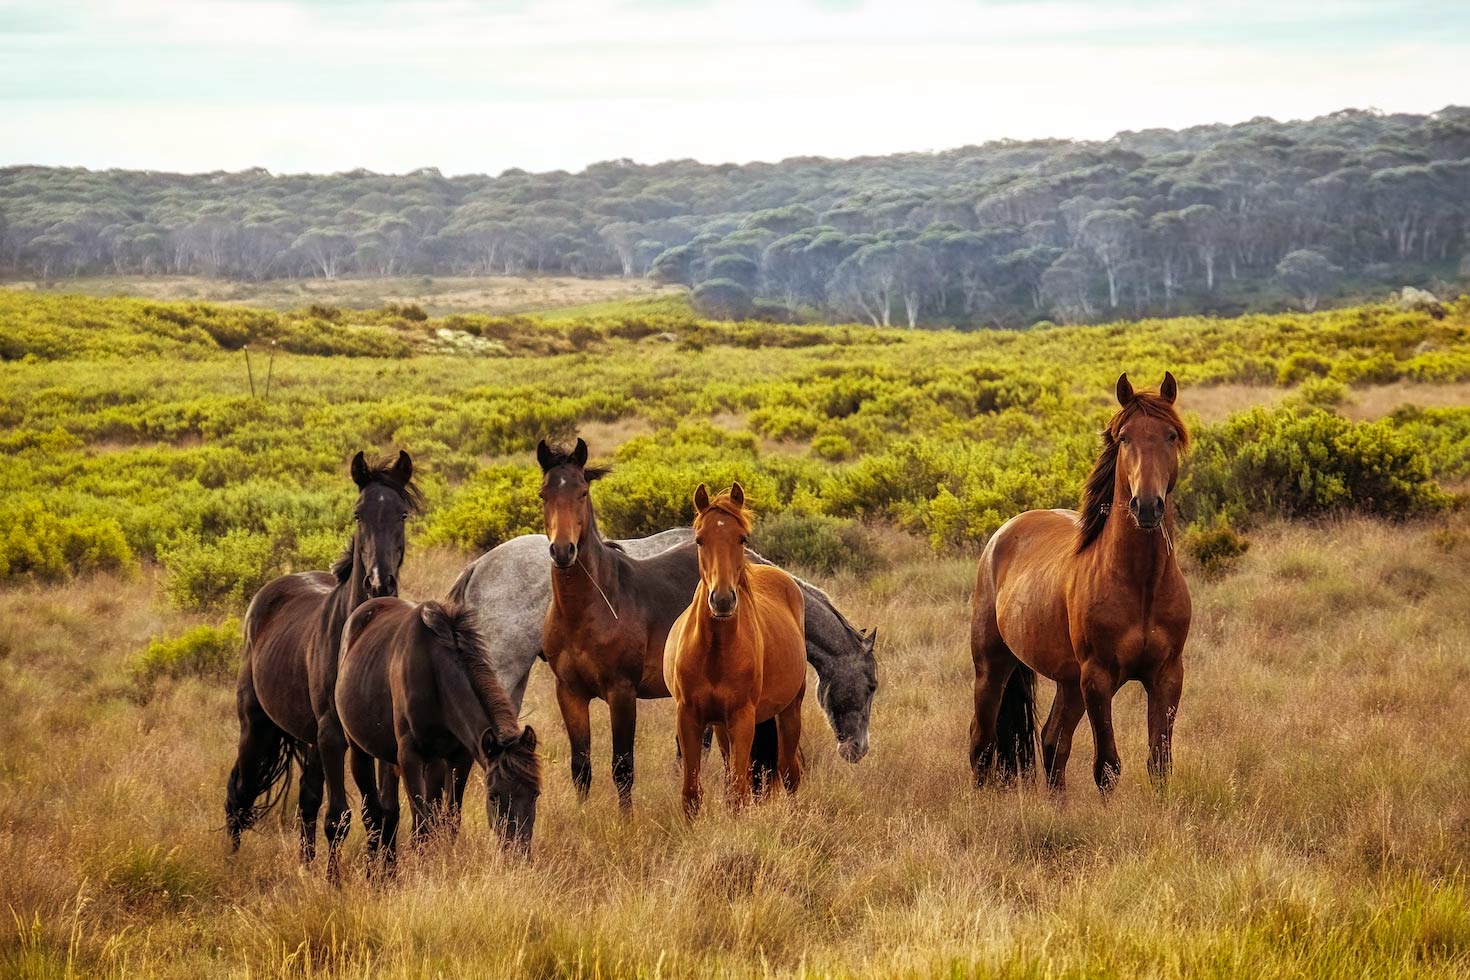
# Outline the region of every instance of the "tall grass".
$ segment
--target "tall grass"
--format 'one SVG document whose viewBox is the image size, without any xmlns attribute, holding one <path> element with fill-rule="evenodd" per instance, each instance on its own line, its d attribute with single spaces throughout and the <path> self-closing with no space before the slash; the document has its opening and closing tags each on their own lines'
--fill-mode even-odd
<svg viewBox="0 0 1470 980">
<path fill-rule="evenodd" d="M 339 892 L 327 886 L 321 868 L 297 869 L 292 830 L 273 819 L 232 858 L 221 829 L 223 785 L 235 745 L 232 683 L 208 674 L 161 674 L 141 695 L 129 669 L 149 641 L 195 622 L 155 602 L 156 573 L 7 588 L 0 601 L 0 903 L 10 911 L 0 935 L 0 973 L 23 976 L 538 976 L 1463 977 L 1470 968 L 1470 748 L 1463 707 L 1470 702 L 1470 615 L 1462 585 L 1470 571 L 1470 528 L 1462 517 L 1406 525 L 1354 520 L 1264 528 L 1231 570 L 1209 580 L 1191 570 L 1196 612 L 1177 736 L 1176 777 L 1167 796 L 1155 796 L 1144 775 L 1144 700 L 1135 685 L 1117 699 L 1123 783 L 1108 804 L 1090 786 L 1091 739 L 1081 730 L 1065 799 L 1037 789 L 975 792 L 964 763 L 971 677 L 965 640 L 972 562 L 933 559 L 919 542 L 889 533 L 882 570 L 823 578 L 858 625 L 879 627 L 880 681 L 870 756 L 855 767 L 841 762 L 815 704 L 804 717 L 808 774 L 800 795 L 732 817 L 716 804 L 692 827 L 680 817 L 669 702 L 644 703 L 640 721 L 635 815 L 620 818 L 608 773 L 606 713 L 595 714 L 593 798 L 579 807 L 571 790 L 563 735 L 544 667 L 537 667 L 525 716 L 541 733 L 548 775 L 532 861 L 506 858 L 487 833 L 473 780 L 461 839 L 408 854 L 398 880 L 373 886 L 356 866 Z M 442 550 L 412 557 L 403 577 L 409 594 L 441 590 L 462 556 Z M 354 861 L 363 854 L 360 826 L 347 847 Z"/>
</svg>

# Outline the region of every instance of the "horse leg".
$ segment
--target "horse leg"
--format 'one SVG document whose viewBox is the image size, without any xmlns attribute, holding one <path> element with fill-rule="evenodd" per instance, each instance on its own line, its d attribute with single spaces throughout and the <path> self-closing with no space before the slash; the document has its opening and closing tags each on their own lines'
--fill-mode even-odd
<svg viewBox="0 0 1470 980">
<path fill-rule="evenodd" d="M 997 724 L 1005 687 L 1017 664 L 1015 658 L 1006 653 L 1003 659 L 986 653 L 975 656 L 974 709 L 970 729 L 970 763 L 976 787 L 983 787 L 989 781 L 997 760 Z"/>
<path fill-rule="evenodd" d="M 750 756 L 755 733 L 754 706 L 745 706 L 730 714 L 726 724 L 730 749 L 727 767 L 727 801 L 732 808 L 745 807 L 751 800 L 751 773 Z"/>
<path fill-rule="evenodd" d="M 776 718 L 756 724 L 752 747 L 752 784 L 755 795 L 763 800 L 772 790 L 779 773 L 780 755 L 780 736 Z"/>
<path fill-rule="evenodd" d="M 320 752 L 316 743 L 307 747 L 298 801 L 298 819 L 300 831 L 300 856 L 303 863 L 308 864 L 314 860 L 316 845 L 316 829 L 318 816 L 323 799 L 324 773 Z"/>
<path fill-rule="evenodd" d="M 400 815 L 399 786 L 399 771 L 394 764 L 380 760 L 377 764 L 378 781 L 377 782 L 378 798 L 383 809 L 381 840 L 382 868 L 385 873 L 390 875 L 396 872 L 397 834 Z"/>
<path fill-rule="evenodd" d="M 324 828 L 328 849 L 327 877 L 330 883 L 340 884 L 339 850 L 349 834 L 351 814 L 346 792 L 345 771 L 347 748 L 346 737 L 334 716 L 318 718 L 318 736 L 316 747 L 327 791 L 327 809 Z"/>
<path fill-rule="evenodd" d="M 452 782 L 447 789 L 447 823 L 451 838 L 456 840 L 462 818 L 462 802 L 469 775 L 474 766 L 474 761 L 471 755 L 464 753 L 452 760 L 450 774 Z"/>
<path fill-rule="evenodd" d="M 637 706 L 636 690 L 627 684 L 608 693 L 611 727 L 612 755 L 612 771 L 619 798 L 619 806 L 625 814 L 631 810 L 634 778 L 634 759 Z"/>
<path fill-rule="evenodd" d="M 1112 790 L 1121 774 L 1121 763 L 1115 740 L 1112 721 L 1112 700 L 1118 686 L 1111 671 L 1094 661 L 1088 661 L 1083 667 L 1081 685 L 1086 710 L 1094 737 L 1095 751 L 1094 776 L 1097 786 L 1105 794 Z"/>
<path fill-rule="evenodd" d="M 429 762 L 419 754 L 408 735 L 401 735 L 398 740 L 398 767 L 408 792 L 412 820 L 410 845 L 420 843 L 425 834 L 431 830 L 433 825 L 433 803 L 438 787 L 429 783 Z"/>
<path fill-rule="evenodd" d="M 703 756 L 701 742 L 707 730 L 693 710 L 681 704 L 677 708 L 677 728 L 676 735 L 680 749 L 682 769 L 682 790 L 683 808 L 686 819 L 693 821 L 700 809 L 702 800 L 700 775 Z"/>
<path fill-rule="evenodd" d="M 779 751 L 777 770 L 781 781 L 787 792 L 793 794 L 797 791 L 801 781 L 801 766 L 799 755 L 801 728 L 801 710 L 805 692 L 805 683 L 794 698 L 777 716 Z"/>
<path fill-rule="evenodd" d="M 382 842 L 384 815 L 375 777 L 375 760 L 357 746 L 349 746 L 348 755 L 351 773 L 361 799 L 363 825 L 367 840 L 370 867 L 377 863 Z"/>
<path fill-rule="evenodd" d="M 1056 694 L 1042 734 L 1043 763 L 1049 786 L 1058 793 L 1065 789 L 1065 774 L 1075 730 L 1086 710 L 1080 685 L 1062 681 L 1057 683 Z"/>
<path fill-rule="evenodd" d="M 1146 685 L 1148 704 L 1148 725 L 1150 750 L 1148 767 L 1150 778 L 1156 789 L 1161 792 L 1165 789 L 1172 770 L 1172 732 L 1182 691 L 1183 675 L 1182 657 L 1175 655 L 1160 668 Z"/>
<path fill-rule="evenodd" d="M 570 743 L 572 777 L 579 801 L 585 802 L 590 791 L 591 775 L 591 737 L 588 699 L 579 695 L 558 679 L 556 686 L 557 700 Z"/>
</svg>

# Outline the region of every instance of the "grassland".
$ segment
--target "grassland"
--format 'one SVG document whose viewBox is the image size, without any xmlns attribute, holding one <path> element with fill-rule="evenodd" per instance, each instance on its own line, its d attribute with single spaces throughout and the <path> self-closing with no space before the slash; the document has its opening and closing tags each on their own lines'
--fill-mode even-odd
<svg viewBox="0 0 1470 980">
<path fill-rule="evenodd" d="M 44 280 L 13 280 L 0 282 L 0 288 L 29 292 L 100 297 L 139 297 L 170 301 L 207 301 L 286 311 L 314 304 L 352 308 L 373 308 L 389 304 L 412 305 L 437 316 L 468 312 L 498 314 L 541 312 L 682 293 L 681 288 L 657 286 L 645 279 L 591 278 L 546 275 L 498 276 L 414 276 L 350 278 L 273 279 L 256 282 L 195 276 L 139 276 L 116 275 Z"/>
<path fill-rule="evenodd" d="M 1183 320 L 965 337 L 702 323 L 663 304 L 559 320 L 262 313 L 189 304 L 10 296 L 0 312 L 3 437 L 0 602 L 0 886 L 0 974 L 23 976 L 547 976 L 1462 977 L 1470 968 L 1470 746 L 1463 707 L 1470 702 L 1470 525 L 1458 497 L 1470 476 L 1470 306 L 1441 321 L 1379 308 L 1233 321 Z M 715 805 L 691 828 L 679 816 L 668 703 L 649 704 L 639 731 L 637 812 L 620 819 L 606 770 L 606 713 L 594 713 L 597 774 L 590 803 L 576 805 L 547 672 L 534 675 L 525 718 L 540 730 L 548 775 L 532 861 L 508 860 L 493 846 L 473 787 L 462 839 L 408 856 L 398 881 L 375 888 L 356 867 L 340 892 L 295 863 L 293 832 L 273 819 L 230 857 L 222 830 L 222 790 L 236 735 L 228 652 L 218 639 L 262 577 L 330 558 L 349 526 L 342 460 L 355 448 L 406 445 L 421 461 L 432 508 L 412 529 L 405 595 L 440 595 L 472 553 L 536 521 L 529 449 L 543 433 L 578 430 L 619 466 L 595 497 L 608 526 L 623 533 L 680 521 L 691 480 L 744 478 L 775 536 L 759 542 L 827 586 L 856 623 L 879 628 L 880 683 L 870 756 L 855 767 L 841 762 L 815 705 L 806 714 L 808 776 L 800 796 L 734 818 Z M 1142 692 L 1130 688 L 1117 703 L 1124 783 L 1108 804 L 1089 787 L 1090 737 L 1079 732 L 1069 795 L 1056 800 L 1037 788 L 975 793 L 964 765 L 969 689 L 966 618 L 976 547 L 1001 511 L 1074 501 L 1118 370 L 1148 378 L 1175 369 L 1198 440 L 1181 502 L 1193 524 L 1184 551 L 1196 606 L 1171 792 L 1160 799 L 1145 782 Z M 269 339 L 358 356 L 280 355 L 272 400 L 248 396 L 238 344 Z M 499 345 L 447 353 L 424 342 L 444 328 Z M 1223 532 L 1250 542 L 1233 560 L 1205 546 Z"/>
</svg>

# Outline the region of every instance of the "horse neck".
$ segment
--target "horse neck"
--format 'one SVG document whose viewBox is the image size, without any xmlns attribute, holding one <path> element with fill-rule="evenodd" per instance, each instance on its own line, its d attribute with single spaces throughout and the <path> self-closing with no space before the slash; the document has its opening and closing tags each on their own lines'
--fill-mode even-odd
<svg viewBox="0 0 1470 980">
<path fill-rule="evenodd" d="M 352 543 L 352 563 L 346 581 L 338 581 L 328 597 L 324 612 L 324 625 L 332 640 L 338 639 L 346 621 L 353 611 L 370 598 L 364 585 L 366 570 L 362 562 L 357 533 L 354 532 Z"/>
<path fill-rule="evenodd" d="M 1126 579 L 1141 591 L 1151 591 L 1175 562 L 1171 543 L 1174 537 L 1173 500 L 1167 500 L 1162 526 L 1154 531 L 1145 531 L 1134 525 L 1129 512 L 1129 492 L 1120 472 L 1106 523 L 1094 550 L 1099 564 L 1106 568 L 1124 569 Z"/>
</svg>

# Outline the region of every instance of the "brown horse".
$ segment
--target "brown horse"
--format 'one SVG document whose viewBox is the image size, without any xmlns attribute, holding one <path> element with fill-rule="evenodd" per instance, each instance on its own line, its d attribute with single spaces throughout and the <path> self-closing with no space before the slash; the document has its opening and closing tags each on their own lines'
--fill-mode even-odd
<svg viewBox="0 0 1470 980">
<path fill-rule="evenodd" d="M 534 729 L 520 726 L 517 713 L 491 669 L 473 613 L 467 607 L 431 602 L 415 605 L 394 597 L 366 601 L 350 618 L 344 630 L 335 690 L 337 713 L 350 750 L 352 773 L 363 798 L 363 818 L 371 851 L 391 866 L 396 856 L 399 777 L 406 781 L 413 820 L 411 842 L 440 822 L 452 833 L 458 826 L 457 806 L 467 773 L 476 761 L 486 770 L 487 818 L 505 845 L 529 850 L 540 789 L 540 769 Z M 329 837 L 329 878 L 336 881 L 339 839 Z M 328 773 L 328 780 L 343 778 L 341 769 Z M 333 797 L 346 799 L 341 787 L 334 787 Z"/>
<path fill-rule="evenodd" d="M 317 677 L 334 677 L 342 628 L 350 613 L 370 597 L 396 594 L 398 573 L 404 554 L 404 529 L 407 516 L 421 508 L 421 499 L 412 482 L 412 460 L 402 451 L 394 461 L 369 465 L 361 451 L 351 461 L 350 474 L 359 491 L 354 511 L 356 526 L 349 546 L 331 570 L 290 574 L 271 581 L 254 596 L 245 616 L 242 666 L 236 690 L 240 733 L 237 758 L 227 783 L 226 822 L 233 849 L 238 849 L 242 832 L 257 822 L 283 795 L 294 759 L 303 766 L 298 809 L 301 857 L 308 862 L 314 857 L 316 820 L 321 803 L 324 778 L 318 743 L 318 711 L 311 696 Z M 328 836 L 346 831 L 328 824 Z"/>
<path fill-rule="evenodd" d="M 663 662 L 666 684 L 676 701 L 678 742 L 683 769 L 683 798 L 686 817 L 694 818 L 701 802 L 700 771 L 704 731 L 713 725 L 727 767 L 727 797 L 734 807 L 744 805 L 751 796 L 751 754 L 756 724 L 776 718 L 778 743 L 777 773 L 788 792 L 796 792 L 800 782 L 799 748 L 805 680 L 804 595 L 793 577 L 774 566 L 750 563 L 745 548 L 751 524 L 739 482 L 712 500 L 702 483 L 694 494 L 700 579 L 691 604 L 680 616 L 668 635 Z"/>
<path fill-rule="evenodd" d="M 543 473 L 541 496 L 552 564 L 552 594 L 542 631 L 542 651 L 556 678 L 556 696 L 570 741 L 572 777 L 580 799 L 586 799 L 591 782 L 589 704 L 594 697 L 608 702 L 611 723 L 613 776 L 624 811 L 632 806 L 637 699 L 669 697 L 663 674 L 664 645 L 671 624 L 688 602 L 688 593 L 679 588 L 684 549 L 678 548 L 639 561 L 600 537 L 588 487 L 607 471 L 586 466 L 589 450 L 581 438 L 571 452 L 540 443 L 536 454 Z"/>
<path fill-rule="evenodd" d="M 1101 791 L 1110 791 L 1122 772 L 1112 725 L 1112 698 L 1123 683 L 1138 679 L 1148 694 L 1149 776 L 1162 789 L 1172 769 L 1172 732 L 1183 681 L 1182 652 L 1192 619 L 1189 591 L 1174 556 L 1172 495 L 1189 435 L 1174 406 L 1178 389 L 1174 376 L 1167 372 L 1159 391 L 1135 391 L 1124 374 L 1115 391 L 1121 408 L 1103 431 L 1103 449 L 1086 483 L 1081 513 L 1066 510 L 1030 511 L 1013 518 L 992 537 L 981 558 L 973 604 L 971 646 L 975 672 L 974 711 L 970 734 L 970 762 L 977 784 L 983 785 L 997 768 L 1004 779 L 1029 772 L 1035 764 L 1034 675 L 1037 671 L 1056 682 L 1056 695 L 1042 734 L 1043 763 L 1050 785 L 1061 790 L 1074 731 L 1085 711 L 1091 723 L 1096 751 L 1094 778 Z"/>
</svg>

